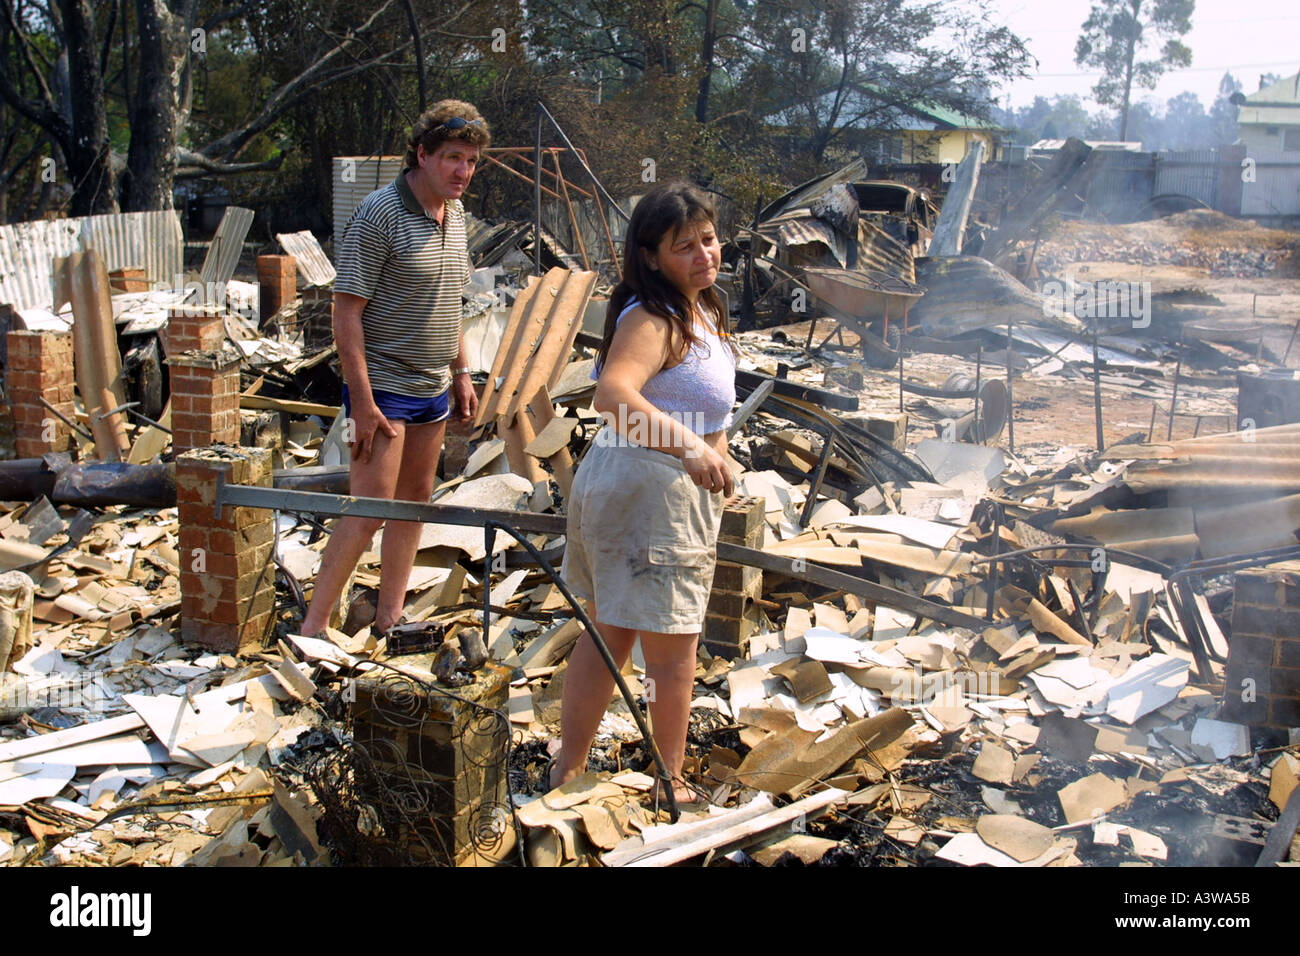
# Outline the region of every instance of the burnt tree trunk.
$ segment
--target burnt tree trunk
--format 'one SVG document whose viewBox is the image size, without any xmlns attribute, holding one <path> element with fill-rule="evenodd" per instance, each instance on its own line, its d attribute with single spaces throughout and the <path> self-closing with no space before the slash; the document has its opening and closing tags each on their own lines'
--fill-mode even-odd
<svg viewBox="0 0 1300 956">
<path fill-rule="evenodd" d="M 182 0 L 173 11 L 161 0 L 137 0 L 139 67 L 134 103 L 131 112 L 131 136 L 127 162 L 128 178 L 125 207 L 131 212 L 173 208 L 173 182 L 176 170 L 178 132 L 186 119 L 188 98 L 184 93 L 188 78 L 188 61 L 191 39 L 190 25 L 194 8 L 191 0 Z"/>
<path fill-rule="evenodd" d="M 71 100 L 71 148 L 65 158 L 73 188 L 71 214 L 77 216 L 117 212 L 116 185 L 112 166 L 99 47 L 95 34 L 93 13 L 88 0 L 58 0 L 64 23 Z"/>
<path fill-rule="evenodd" d="M 711 80 L 714 64 L 717 29 L 718 0 L 707 0 L 702 47 L 702 70 L 696 105 L 696 119 L 699 124 L 707 123 L 711 84 Z"/>
</svg>

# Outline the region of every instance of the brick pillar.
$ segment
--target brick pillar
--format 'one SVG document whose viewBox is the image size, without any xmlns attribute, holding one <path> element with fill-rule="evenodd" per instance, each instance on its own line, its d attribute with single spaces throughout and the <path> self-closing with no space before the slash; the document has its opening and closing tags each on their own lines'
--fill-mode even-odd
<svg viewBox="0 0 1300 956">
<path fill-rule="evenodd" d="M 41 403 L 42 397 L 70 420 L 74 417 L 74 380 L 73 337 L 71 332 L 9 331 L 7 338 L 8 364 L 5 377 L 8 397 L 14 419 L 15 451 L 18 458 L 39 457 L 47 453 L 68 450 L 71 437 L 70 428 Z"/>
<path fill-rule="evenodd" d="M 1287 561 L 1235 574 L 1232 626 L 1222 712 L 1224 720 L 1281 728 L 1300 727 L 1300 561 Z"/>
<path fill-rule="evenodd" d="M 761 612 L 757 602 L 762 593 L 762 573 L 760 569 L 734 563 L 718 561 L 705 620 L 702 640 L 707 650 L 713 655 L 732 660 L 747 655 L 749 639 L 758 628 Z M 765 501 L 752 496 L 736 496 L 725 502 L 718 539 L 758 550 L 763 545 Z"/>
<path fill-rule="evenodd" d="M 274 541 L 274 519 L 272 510 L 225 506 L 219 519 L 214 510 L 218 477 L 232 484 L 271 486 L 272 478 L 271 453 L 265 449 L 218 446 L 185 452 L 176 459 L 176 488 L 180 524 L 179 539 L 182 602 L 181 639 L 223 652 L 246 653 L 264 646 L 273 630 L 274 580 L 275 569 L 271 557 Z"/>
<path fill-rule="evenodd" d="M 297 297 L 296 285 L 297 265 L 294 257 L 286 255 L 264 255 L 257 258 L 257 266 L 260 291 L 260 317 L 264 320 L 274 314 L 285 305 L 294 301 Z"/>
<path fill-rule="evenodd" d="M 179 355 L 184 352 L 193 350 L 209 352 L 219 350 L 225 339 L 224 317 L 226 311 L 218 305 L 203 306 L 178 306 L 171 309 L 165 337 L 166 351 L 169 356 Z"/>
<path fill-rule="evenodd" d="M 216 444 L 238 444 L 240 432 L 239 403 L 239 362 L 236 356 L 220 352 L 185 352 L 168 358 L 171 388 L 173 447 L 176 454 Z"/>
</svg>

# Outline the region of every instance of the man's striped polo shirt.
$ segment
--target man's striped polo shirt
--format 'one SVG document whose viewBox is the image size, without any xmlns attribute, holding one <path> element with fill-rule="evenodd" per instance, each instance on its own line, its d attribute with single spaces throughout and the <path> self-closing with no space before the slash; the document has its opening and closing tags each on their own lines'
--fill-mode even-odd
<svg viewBox="0 0 1300 956">
<path fill-rule="evenodd" d="M 372 388 L 417 397 L 432 397 L 446 390 L 450 383 L 449 365 L 457 359 L 461 326 L 461 292 L 470 275 L 463 208 L 460 200 L 447 200 L 443 227 L 421 207 L 402 173 L 391 185 L 370 193 L 355 210 L 338 247 L 335 290 L 368 299 L 362 315 L 366 364 Z"/>
</svg>

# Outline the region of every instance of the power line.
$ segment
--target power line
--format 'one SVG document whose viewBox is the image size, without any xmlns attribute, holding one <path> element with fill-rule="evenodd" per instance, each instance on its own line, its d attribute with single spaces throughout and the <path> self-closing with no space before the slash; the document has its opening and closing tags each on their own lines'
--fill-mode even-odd
<svg viewBox="0 0 1300 956">
<path fill-rule="evenodd" d="M 1261 69 L 1277 67 L 1297 67 L 1297 61 L 1282 61 L 1273 63 L 1236 65 L 1208 67 L 1191 67 L 1168 71 L 1166 75 L 1172 77 L 1180 73 L 1199 72 L 1240 71 Z M 1096 77 L 1105 75 L 1104 71 L 1079 71 L 1070 73 L 1035 73 L 1028 79 L 1051 78 Z"/>
<path fill-rule="evenodd" d="M 1246 19 L 1223 19 L 1199 21 L 1194 21 L 1191 30 L 1185 35 L 1189 36 L 1200 26 L 1225 25 L 1243 25 L 1281 21 L 1296 22 L 1298 18 L 1292 14 L 1291 16 L 1277 16 Z M 1056 27 L 1045 28 L 1025 27 L 1021 28 L 1026 35 L 1039 34 L 1060 34 L 1071 33 L 1078 34 L 1082 32 L 1081 26 L 1072 28 Z M 1007 23 L 1008 28 L 1015 30 L 1014 25 Z"/>
</svg>

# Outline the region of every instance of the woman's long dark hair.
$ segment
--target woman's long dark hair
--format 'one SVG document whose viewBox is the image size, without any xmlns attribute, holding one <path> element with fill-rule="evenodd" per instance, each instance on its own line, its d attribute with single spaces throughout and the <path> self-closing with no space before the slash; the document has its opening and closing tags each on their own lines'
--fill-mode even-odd
<svg viewBox="0 0 1300 956">
<path fill-rule="evenodd" d="M 650 268 L 642 251 L 656 253 L 663 237 L 695 223 L 708 223 L 716 229 L 716 209 L 707 194 L 690 183 L 675 181 L 656 186 L 639 201 L 632 213 L 625 243 L 622 281 L 613 289 L 608 305 L 602 342 L 596 360 L 598 370 L 602 367 L 613 340 L 618 318 L 633 297 L 651 313 L 668 321 L 676 334 L 675 341 L 682 343 L 682 356 L 700 340 L 686 298 L 661 272 Z M 727 318 L 721 297 L 713 286 L 699 293 L 699 302 L 720 338 L 728 337 Z"/>
</svg>

